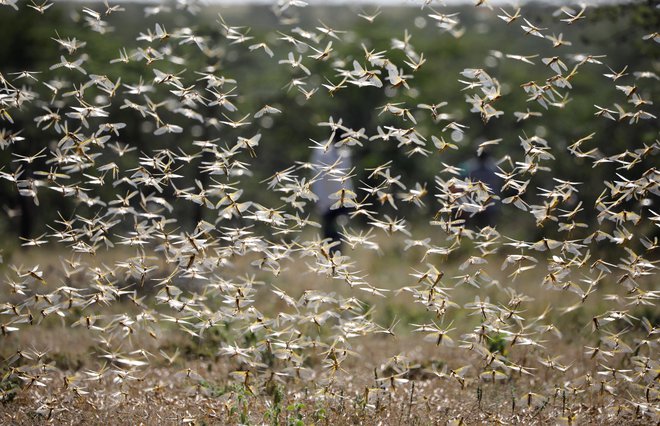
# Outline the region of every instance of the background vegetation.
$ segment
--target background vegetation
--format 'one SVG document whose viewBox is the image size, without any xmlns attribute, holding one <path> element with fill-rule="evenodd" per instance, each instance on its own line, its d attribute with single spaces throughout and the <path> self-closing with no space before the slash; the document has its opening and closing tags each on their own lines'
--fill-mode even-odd
<svg viewBox="0 0 660 426">
<path fill-rule="evenodd" d="M 47 22 L 32 9 L 4 10 L 0 17 L 2 39 L 13 41 L 0 46 L 4 73 L 39 70 L 38 79 L 48 81 L 59 73 L 48 68 L 59 60 L 62 49 L 52 38 L 57 35 L 86 41 L 85 50 L 92 52 L 84 64 L 89 74 L 106 75 L 111 81 L 134 86 L 142 79 L 148 83 L 155 75 L 144 74 L 143 63 L 114 63 L 110 68 L 107 62 L 119 57 L 120 49 L 159 23 L 165 28 L 194 27 L 197 35 L 208 38 L 209 51 L 204 56 L 195 45 L 175 46 L 181 62 L 157 61 L 152 65 L 163 72 L 178 72 L 185 85 L 194 85 L 204 67 L 213 67 L 228 79 L 238 79 L 235 102 L 240 111 L 256 110 L 266 103 L 284 112 L 255 124 L 267 127 L 268 134 L 258 147 L 259 167 L 250 169 L 255 178 L 241 180 L 249 199 L 261 200 L 265 204 L 278 203 L 271 193 L 261 191 L 259 181 L 296 162 L 309 161 L 310 138 L 319 141 L 329 136 L 326 128 L 317 125 L 332 116 L 354 130 L 364 128 L 366 136 L 377 135 L 377 126 L 411 126 L 405 119 L 380 112 L 385 104 L 403 102 L 407 105 L 449 103 L 441 111 L 467 127 L 457 150 L 446 149 L 440 160 L 435 156 L 406 155 L 409 147 L 398 147 L 393 143 L 371 143 L 353 147 L 353 160 L 357 168 L 355 181 L 367 181 L 368 169 L 396 158 L 395 169 L 408 187 L 418 181 L 432 187 L 434 176 L 447 164 L 464 167 L 482 141 L 499 138 L 503 139 L 492 151 L 494 158 L 515 157 L 520 151 L 520 137 L 537 135 L 549 140 L 555 160 L 550 163 L 553 173 L 541 173 L 533 179 L 536 187 L 551 188 L 554 177 L 581 183 L 586 221 L 595 219 L 592 201 L 599 197 L 600 183 L 618 173 L 626 175 L 614 161 L 593 167 L 584 159 L 574 158 L 566 147 L 594 131 L 594 143 L 605 156 L 623 152 L 633 146 L 652 145 L 657 137 L 657 122 L 653 119 L 626 126 L 605 118 L 594 118 L 595 105 L 612 108 L 613 98 L 623 105 L 627 99 L 601 75 L 608 71 L 600 63 L 583 66 L 572 80 L 574 87 L 566 99 L 566 107 L 545 109 L 529 103 L 520 85 L 555 74 L 540 61 L 557 53 L 550 42 L 522 35 L 518 24 L 505 25 L 490 10 L 482 11 L 469 6 L 442 9 L 445 14 L 458 13 L 465 28 L 471 28 L 458 39 L 436 27 L 434 20 L 412 8 L 386 8 L 373 24 L 357 16 L 358 9 L 317 7 L 301 10 L 293 28 L 312 28 L 323 23 L 332 28 L 349 30 L 351 43 L 335 43 L 334 49 L 346 68 L 352 69 L 351 59 L 363 60 L 362 45 L 377 52 L 387 50 L 407 32 L 417 51 L 425 53 L 427 61 L 414 76 L 414 88 L 385 90 L 349 86 L 333 97 L 323 88 L 307 102 L 299 91 L 282 89 L 292 75 L 276 62 L 293 49 L 270 31 L 278 19 L 268 7 L 207 8 L 203 14 L 189 15 L 184 9 L 175 14 L 162 13 L 143 18 L 142 5 L 127 4 L 125 13 L 109 15 L 107 21 L 122 30 L 102 35 L 85 26 L 80 4 L 50 9 Z M 574 44 L 562 52 L 601 56 L 601 61 L 613 70 L 631 69 L 653 71 L 658 61 L 658 49 L 641 38 L 658 27 L 658 17 L 651 4 L 601 6 L 590 13 L 588 25 L 562 26 L 561 33 Z M 134 164 L 141 152 L 151 152 L 159 146 L 175 146 L 192 153 L 194 140 L 216 139 L 230 147 L 243 129 L 219 128 L 216 121 L 197 122 L 175 113 L 168 116 L 168 122 L 184 126 L 184 134 L 155 137 L 143 126 L 150 126 L 139 113 L 122 108 L 121 98 L 108 99 L 110 117 L 127 124 L 120 141 L 138 149 L 126 155 L 125 164 Z M 505 116 L 483 123 L 478 113 L 470 113 L 460 73 L 465 69 L 479 66 L 504 83 L 498 106 Z M 6 202 L 2 218 L 5 232 L 20 232 L 24 238 L 40 235 L 54 218 L 55 210 L 38 212 L 19 198 L 9 182 L 2 182 L 0 189 Z M 36 104 L 12 113 L 14 124 L 5 123 L 5 130 L 23 129 L 21 136 L 32 143 L 17 144 L 1 152 L 3 163 L 8 165 L 12 154 L 31 155 L 58 136 L 33 126 Z M 218 12 L 232 25 L 250 28 L 251 42 L 266 41 L 276 53 L 272 59 L 261 51 L 249 52 L 247 43 L 233 44 L 221 35 Z M 308 63 L 313 74 L 306 80 L 310 87 L 337 80 L 333 61 Z M 539 27 L 552 27 L 554 9 L 533 4 L 526 6 L 526 18 Z M 427 111 L 413 109 L 419 134 L 438 134 L 439 127 Z M 177 206 L 179 223 L 190 228 L 210 211 L 189 212 L 193 205 Z M 66 215 L 83 208 L 45 191 L 39 193 Z M 516 225 L 517 238 L 538 237 L 535 223 L 523 215 Z M 639 94 L 652 100 L 658 93 L 657 79 L 639 80 Z M 21 81 L 46 101 L 50 98 L 49 90 L 41 84 L 30 84 L 30 79 Z M 185 173 L 180 183 L 184 187 L 194 186 L 194 178 L 207 182 L 205 174 Z M 519 122 L 513 111 L 543 112 L 543 116 Z M 508 54 L 536 56 L 532 66 L 503 56 Z M 103 201 L 114 199 L 112 188 L 99 188 Z M 69 89 L 87 80 L 85 74 L 73 75 Z M 524 197 L 529 204 L 538 204 L 541 200 L 530 191 Z M 221 118 L 222 107 L 199 112 Z M 153 103 L 163 101 L 170 93 L 154 94 Z M 393 54 L 401 62 L 406 59 L 402 50 Z M 657 105 L 649 105 L 647 110 L 657 116 Z M 417 218 L 424 218 L 430 211 L 421 211 Z M 387 206 L 375 207 L 392 214 Z"/>
</svg>

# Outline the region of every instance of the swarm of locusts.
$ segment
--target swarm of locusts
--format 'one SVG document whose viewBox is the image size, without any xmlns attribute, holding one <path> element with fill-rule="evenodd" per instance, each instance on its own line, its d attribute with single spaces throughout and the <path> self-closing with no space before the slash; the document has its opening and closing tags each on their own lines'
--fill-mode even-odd
<svg viewBox="0 0 660 426">
<path fill-rule="evenodd" d="M 333 101 L 352 91 L 409 94 L 432 53 L 417 51 L 414 36 L 393 34 L 389 46 L 370 46 L 347 29 L 322 18 L 306 29 L 294 18 L 300 10 L 313 8 L 304 1 L 279 0 L 271 7 L 274 25 L 266 36 L 232 24 L 227 15 L 217 14 L 213 37 L 192 27 L 167 27 L 159 22 L 128 36 L 121 26 L 126 4 L 0 1 L 0 14 L 29 8 L 46 22 L 58 8 L 66 8 L 83 35 L 132 38 L 105 66 L 108 76 L 87 71 L 96 53 L 86 39 L 55 30 L 41 42 L 58 46 L 60 58 L 47 69 L 0 70 L 0 180 L 36 212 L 58 209 L 44 234 L 15 236 L 15 252 L 4 251 L 0 282 L 0 421 L 74 421 L 81 411 L 110 413 L 140 407 L 155 423 L 156 402 L 178 414 L 168 421 L 193 422 L 200 418 L 221 423 L 277 423 L 283 419 L 318 422 L 351 410 L 350 422 L 408 422 L 419 412 L 424 422 L 539 421 L 578 424 L 586 421 L 655 423 L 660 422 L 657 287 L 660 174 L 655 166 L 660 144 L 630 140 L 624 151 L 611 153 L 606 128 L 658 123 L 650 93 L 660 77 L 651 69 L 610 69 L 607 56 L 574 51 L 562 31 L 585 24 L 592 9 L 584 5 L 558 7 L 542 27 L 517 6 L 477 1 L 477 10 L 534 44 L 553 47 L 554 57 L 491 50 L 489 60 L 528 68 L 529 82 L 513 86 L 484 63 L 439 78 L 460 80 L 465 103 L 451 106 L 438 92 L 436 104 L 405 101 L 388 103 L 371 112 L 390 120 L 372 132 L 349 127 L 341 116 L 307 117 L 327 133 L 323 140 L 307 139 L 309 159 L 315 150 L 362 149 L 391 144 L 399 154 L 374 167 L 307 161 L 292 162 L 254 184 L 265 144 L 277 144 L 285 151 L 292 142 L 271 139 L 268 130 L 274 122 L 287 120 L 286 106 L 264 104 L 252 107 L 241 100 L 250 90 L 237 75 L 226 76 L 222 65 L 229 50 L 247 58 L 256 55 L 287 73 L 278 90 L 289 92 L 301 108 L 318 97 Z M 469 175 L 445 157 L 456 151 L 497 152 L 504 142 L 496 137 L 470 145 L 462 139 L 468 126 L 452 109 L 463 109 L 485 125 L 499 120 L 542 121 L 545 114 L 569 114 L 572 97 L 586 96 L 575 79 L 584 68 L 596 69 L 602 86 L 613 86 L 618 96 L 605 105 L 593 105 L 591 128 L 562 147 L 553 143 L 552 128 L 539 135 L 522 130 L 513 150 L 495 159 L 497 186 Z M 585 183 L 554 175 L 555 153 L 565 149 L 582 169 L 615 164 L 617 172 L 599 183 L 597 199 L 580 195 Z M 347 213 L 338 242 L 324 237 L 314 208 L 318 200 L 313 184 L 325 180 L 341 184 L 330 208 Z M 473 30 L 441 2 L 418 1 L 416 11 L 440 36 L 460 38 Z M 400 252 L 417 253 L 396 265 L 405 278 L 383 283 L 359 259 L 367 253 L 377 259 L 385 244 L 398 244 Z M 538 233 L 526 241 L 497 225 L 472 220 L 490 209 L 505 208 L 509 224 L 530 216 Z M 178 14 L 196 16 L 207 10 L 197 1 L 140 5 L 149 19 Z M 438 167 L 429 182 L 411 182 L 398 164 L 415 158 L 434 159 Z M 424 314 L 414 318 L 396 312 L 387 322 L 379 321 L 379 306 L 396 300 Z M 62 361 L 61 349 L 48 335 L 74 334 L 78 363 Z M 524 93 L 527 105 L 519 111 L 501 111 L 499 101 L 513 91 Z M 354 11 L 364 26 L 385 18 L 382 9 L 371 7 Z M 202 211 L 192 227 L 182 225 L 180 211 Z M 644 34 L 641 41 L 658 54 L 659 33 Z M 346 57 L 339 52 L 353 43 L 361 55 Z M 202 360 L 186 351 L 203 346 L 209 352 Z M 282 401 L 305 401 L 310 414 L 299 404 L 280 408 Z M 128 74 L 109 78 L 116 67 L 131 67 Z M 40 139 L 24 137 L 27 127 L 39 129 Z M 191 70 L 190 54 L 208 64 Z M 116 112 L 141 124 L 136 130 L 122 120 Z M 0 199 L 9 217 L 22 214 Z M 465 406 L 447 404 L 448 391 Z M 244 190 L 248 181 L 261 188 L 257 193 Z M 129 136 L 138 133 L 144 142 L 137 147 Z M 553 185 L 538 186 L 539 175 Z M 434 126 L 416 126 L 423 117 Z"/>
</svg>

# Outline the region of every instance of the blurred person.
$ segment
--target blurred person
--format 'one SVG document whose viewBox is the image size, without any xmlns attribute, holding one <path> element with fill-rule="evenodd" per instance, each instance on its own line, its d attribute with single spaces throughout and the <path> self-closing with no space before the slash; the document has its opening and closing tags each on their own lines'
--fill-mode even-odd
<svg viewBox="0 0 660 426">
<path fill-rule="evenodd" d="M 335 173 L 323 173 L 312 184 L 312 191 L 319 197 L 315 208 L 321 219 L 323 238 L 339 243 L 332 247 L 333 252 L 341 249 L 341 243 L 339 231 L 341 225 L 347 222 L 348 207 L 342 206 L 337 207 L 337 198 L 332 196 L 344 189 L 353 192 L 353 185 L 350 178 L 340 179 L 351 171 L 351 163 L 350 150 L 346 147 L 338 148 L 331 142 L 325 150 L 315 148 L 310 162 L 319 167 L 334 166 Z"/>
<path fill-rule="evenodd" d="M 483 150 L 480 155 L 476 155 L 461 166 L 464 171 L 464 178 L 468 178 L 474 181 L 479 181 L 488 186 L 493 194 L 497 194 L 500 183 L 500 178 L 495 174 L 498 170 L 497 165 L 489 150 Z M 487 226 L 495 226 L 499 216 L 499 205 L 497 203 L 486 208 L 486 210 L 476 214 L 472 217 L 472 221 L 480 228 Z"/>
</svg>

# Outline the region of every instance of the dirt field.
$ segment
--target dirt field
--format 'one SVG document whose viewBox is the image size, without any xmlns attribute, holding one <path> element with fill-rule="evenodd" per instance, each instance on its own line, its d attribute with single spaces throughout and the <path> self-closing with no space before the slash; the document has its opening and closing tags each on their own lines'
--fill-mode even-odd
<svg viewBox="0 0 660 426">
<path fill-rule="evenodd" d="M 0 424 L 56 423 L 115 424 L 437 424 L 522 423 L 557 424 L 647 424 L 654 419 L 658 395 L 654 386 L 643 387 L 629 379 L 632 371 L 638 371 L 644 347 L 603 357 L 585 352 L 585 347 L 599 347 L 597 332 L 587 325 L 601 307 L 597 302 L 566 311 L 578 297 L 564 291 L 544 292 L 544 305 L 530 304 L 526 316 L 546 314 L 545 320 L 562 332 L 542 332 L 531 342 L 514 342 L 503 335 L 484 334 L 483 346 L 493 352 L 489 354 L 470 341 L 470 333 L 478 332 L 481 314 L 470 315 L 468 309 L 457 310 L 444 342 L 426 338 L 413 325 L 432 322 L 435 316 L 413 302 L 401 284 L 417 280 L 400 272 L 385 244 L 385 251 L 381 256 L 365 251 L 355 258 L 377 278 L 382 275 L 386 297 L 367 296 L 363 299 L 377 308 L 368 314 L 385 327 L 380 333 L 335 339 L 331 328 L 302 322 L 298 329 L 307 342 L 291 352 L 291 356 L 304 356 L 304 362 L 292 370 L 290 358 L 275 355 L 257 341 L 259 332 L 249 336 L 226 325 L 210 328 L 199 339 L 165 323 L 152 335 L 144 330 L 109 335 L 83 326 L 72 326 L 71 318 L 49 315 L 36 324 L 2 337 L 1 356 L 9 361 L 17 348 L 24 348 L 26 358 L 16 359 L 4 369 Z M 290 283 L 289 294 L 296 299 L 311 291 L 329 290 L 325 294 L 334 297 L 355 292 L 331 278 L 311 281 L 309 275 L 297 273 L 296 268 L 304 269 L 304 262 L 294 263 L 277 278 Z M 136 318 L 146 310 L 156 315 L 157 305 L 153 311 L 128 300 L 90 309 L 101 323 L 103 316 Z M 255 305 L 265 318 L 287 311 L 287 305 L 274 295 L 270 284 L 263 284 L 255 295 Z M 496 285 L 485 289 L 461 285 L 451 299 L 464 307 L 478 294 L 494 303 L 508 295 Z M 259 365 L 219 351 L 229 343 L 246 348 L 253 346 L 263 351 Z M 532 295 L 539 278 L 532 270 L 521 275 L 515 283 L 519 292 Z M 35 251 L 30 255 L 55 276 L 58 272 L 57 262 L 48 262 L 45 252 Z M 606 375 L 603 360 L 621 370 Z M 447 277 L 459 272 L 456 266 L 445 264 Z M 642 306 L 634 312 L 640 316 L 654 313 Z M 153 290 L 141 289 L 142 297 L 153 297 Z M 492 270 L 493 278 L 507 279 L 503 273 Z M 635 402 L 633 395 L 648 399 L 648 404 Z M 642 336 L 641 330 L 628 332 Z"/>
</svg>

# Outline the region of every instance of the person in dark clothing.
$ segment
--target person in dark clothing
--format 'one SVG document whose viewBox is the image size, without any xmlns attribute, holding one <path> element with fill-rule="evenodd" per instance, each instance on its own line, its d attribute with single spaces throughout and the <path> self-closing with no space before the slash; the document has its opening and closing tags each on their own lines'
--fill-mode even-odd
<svg viewBox="0 0 660 426">
<path fill-rule="evenodd" d="M 497 170 L 497 165 L 489 152 L 485 150 L 478 156 L 468 161 L 464 168 L 466 177 L 474 181 L 479 181 L 485 184 L 494 194 L 499 193 L 500 179 L 496 174 Z M 480 228 L 487 226 L 495 226 L 499 217 L 499 209 L 497 203 L 488 207 L 483 211 L 476 214 L 469 220 Z"/>
<path fill-rule="evenodd" d="M 327 210 L 322 216 L 322 225 L 323 239 L 328 238 L 335 242 L 341 242 L 341 237 L 339 231 L 339 223 L 348 213 L 348 209 L 344 207 L 332 210 Z M 332 248 L 338 250 L 339 250 L 342 245 L 338 245 Z"/>
</svg>

